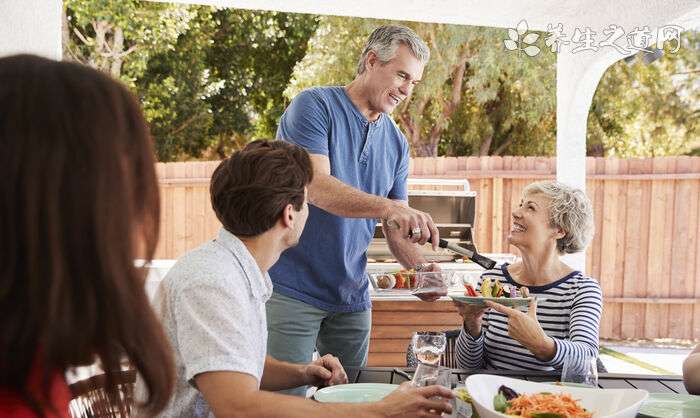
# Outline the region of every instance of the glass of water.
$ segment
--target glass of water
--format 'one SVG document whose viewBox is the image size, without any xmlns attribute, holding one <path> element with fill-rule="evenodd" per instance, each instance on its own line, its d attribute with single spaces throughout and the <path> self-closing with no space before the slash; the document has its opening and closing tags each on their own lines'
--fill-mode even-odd
<svg viewBox="0 0 700 418">
<path fill-rule="evenodd" d="M 445 350 L 446 344 L 446 336 L 444 332 L 417 332 L 413 334 L 412 341 L 412 348 L 415 355 L 419 362 L 423 364 L 434 365 L 438 365 L 441 357 Z"/>
<path fill-rule="evenodd" d="M 598 388 L 597 356 L 586 355 L 582 357 L 573 356 L 565 358 L 563 365 L 561 379 L 561 383 L 570 383 L 586 385 Z"/>
</svg>

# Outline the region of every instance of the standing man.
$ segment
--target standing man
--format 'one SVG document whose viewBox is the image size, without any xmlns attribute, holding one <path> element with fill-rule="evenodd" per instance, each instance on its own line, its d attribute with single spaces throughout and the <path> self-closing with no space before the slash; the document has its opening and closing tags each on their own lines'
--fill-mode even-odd
<svg viewBox="0 0 700 418">
<path fill-rule="evenodd" d="M 291 103 L 282 116 L 277 134 L 277 138 L 303 146 L 311 155 L 314 176 L 309 188 L 309 219 L 298 246 L 286 251 L 270 271 L 275 291 L 267 304 L 268 326 L 268 348 L 273 357 L 296 363 L 310 363 L 315 347 L 321 355 L 333 352 L 346 368 L 366 365 L 371 323 L 371 305 L 366 274 L 367 249 L 373 236 L 377 219 L 381 219 L 389 246 L 396 259 L 406 268 L 433 269 L 437 266 L 427 266 L 418 249 L 432 235 L 434 249 L 439 235 L 430 215 L 408 207 L 407 186 L 409 155 L 408 142 L 389 115 L 399 103 L 408 98 L 416 84 L 421 80 L 424 67 L 429 58 L 429 48 L 411 29 L 400 26 L 382 26 L 372 32 L 360 57 L 356 78 L 344 87 L 316 87 L 301 92 Z M 436 300 L 439 293 L 421 297 L 425 300 Z"/>
</svg>

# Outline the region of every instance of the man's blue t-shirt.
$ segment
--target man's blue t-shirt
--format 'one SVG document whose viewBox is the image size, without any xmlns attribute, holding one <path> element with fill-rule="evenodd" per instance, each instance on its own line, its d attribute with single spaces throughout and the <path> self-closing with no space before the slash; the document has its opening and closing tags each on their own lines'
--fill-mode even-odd
<svg viewBox="0 0 700 418">
<path fill-rule="evenodd" d="M 292 101 L 281 118 L 276 138 L 300 145 L 312 154 L 321 154 L 329 157 L 331 175 L 344 183 L 367 193 L 399 200 L 407 200 L 407 183 L 409 156 L 407 140 L 389 116 L 383 113 L 376 121 L 370 123 L 351 101 L 343 87 L 318 87 L 303 91 Z M 309 205 L 309 216 L 298 245 L 285 251 L 269 272 L 276 292 L 304 302 L 323 310 L 338 312 L 355 312 L 371 308 L 366 273 L 367 252 L 378 219 L 350 218 L 336 216 L 313 205 Z"/>
</svg>

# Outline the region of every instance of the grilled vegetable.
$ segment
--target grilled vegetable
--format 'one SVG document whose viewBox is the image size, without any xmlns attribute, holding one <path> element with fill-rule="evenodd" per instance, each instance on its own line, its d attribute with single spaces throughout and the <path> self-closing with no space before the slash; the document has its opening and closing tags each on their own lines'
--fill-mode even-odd
<svg viewBox="0 0 700 418">
<path fill-rule="evenodd" d="M 481 286 L 481 295 L 484 297 L 490 297 L 492 296 L 491 291 L 491 282 L 490 278 L 486 277 L 487 278 L 484 278 L 482 283 Z"/>
<path fill-rule="evenodd" d="M 503 289 L 499 281 L 495 280 L 491 290 L 491 296 L 494 297 L 499 297 L 503 295 Z"/>
<path fill-rule="evenodd" d="M 507 284 L 503 285 L 502 284 L 503 296 L 503 297 L 508 298 L 510 297 L 510 292 L 511 286 Z"/>
<path fill-rule="evenodd" d="M 501 385 L 498 390 L 499 393 L 503 394 L 507 401 L 518 397 L 519 395 L 516 391 L 504 385 Z"/>
<path fill-rule="evenodd" d="M 466 296 L 475 297 L 479 296 L 478 295 L 472 285 L 470 284 L 465 283 L 464 286 L 466 290 L 465 293 Z"/>
<path fill-rule="evenodd" d="M 407 288 L 412 289 L 414 289 L 417 285 L 417 277 L 415 273 L 411 272 L 410 272 L 406 274 L 406 277 L 408 285 Z"/>
<path fill-rule="evenodd" d="M 405 288 L 406 280 L 406 279 L 401 272 L 399 272 L 394 274 L 394 275 L 396 282 L 395 289 L 400 289 Z"/>
</svg>

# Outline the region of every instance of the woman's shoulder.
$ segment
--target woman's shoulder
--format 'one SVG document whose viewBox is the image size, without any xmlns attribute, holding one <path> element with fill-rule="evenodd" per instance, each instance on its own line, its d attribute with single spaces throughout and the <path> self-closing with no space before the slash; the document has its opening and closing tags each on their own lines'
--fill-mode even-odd
<svg viewBox="0 0 700 418">
<path fill-rule="evenodd" d="M 575 293 L 577 294 L 577 298 L 582 297 L 587 297 L 602 298 L 602 290 L 598 281 L 591 277 L 586 275 L 577 270 L 567 282 L 570 288 L 575 289 Z"/>
<path fill-rule="evenodd" d="M 588 287 L 588 286 L 593 287 L 600 288 L 600 284 L 599 284 L 598 280 L 586 275 L 580 271 L 574 271 L 571 275 L 570 281 L 581 287 L 581 286 Z"/>
</svg>

